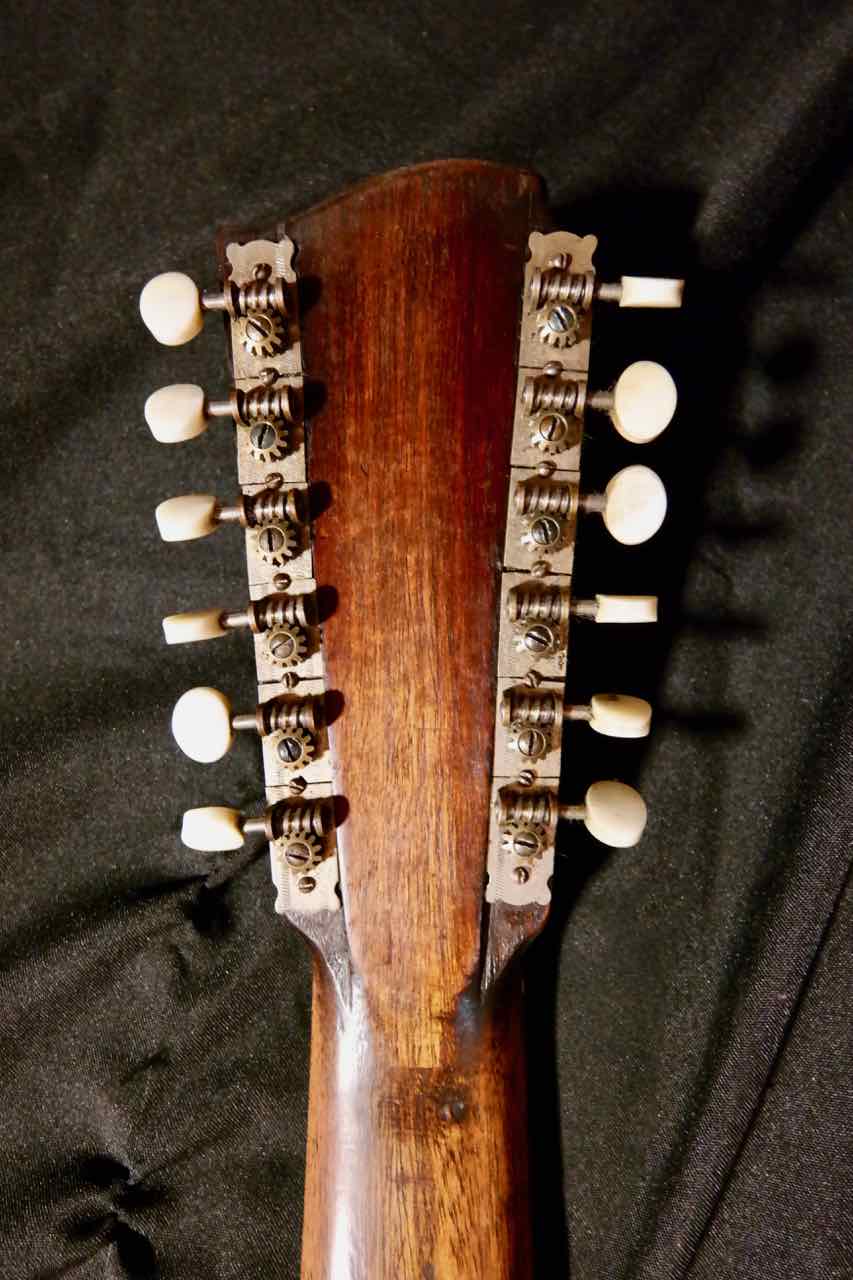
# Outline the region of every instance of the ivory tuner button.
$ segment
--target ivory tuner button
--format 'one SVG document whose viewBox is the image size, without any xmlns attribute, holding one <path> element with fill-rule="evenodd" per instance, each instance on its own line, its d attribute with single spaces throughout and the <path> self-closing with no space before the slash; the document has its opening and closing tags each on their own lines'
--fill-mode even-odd
<svg viewBox="0 0 853 1280">
<path fill-rule="evenodd" d="M 227 635 L 229 630 L 222 624 L 222 611 L 215 609 L 208 609 L 186 612 L 168 616 L 163 619 L 164 636 L 168 644 L 188 643 Z"/>
<path fill-rule="evenodd" d="M 615 540 L 624 545 L 637 545 L 649 540 L 660 528 L 667 512 L 667 495 L 663 484 L 655 472 L 643 465 L 632 465 L 621 470 L 612 477 L 605 490 L 602 516 L 607 530 Z"/>
<path fill-rule="evenodd" d="M 641 796 L 634 788 L 617 781 L 599 781 L 591 785 L 586 792 L 584 824 L 595 838 L 610 847 L 621 848 L 633 847 L 638 843 L 644 831 L 647 819 L 647 807 Z"/>
<path fill-rule="evenodd" d="M 189 848 L 204 852 L 213 852 L 240 849 L 244 842 L 240 811 L 235 809 L 222 806 L 207 806 L 186 811 L 183 816 L 181 835 L 182 842 Z"/>
<path fill-rule="evenodd" d="M 597 608 L 595 618 L 596 623 L 652 623 L 657 621 L 657 596 L 647 596 L 604 595 L 600 594 L 595 597 Z"/>
<path fill-rule="evenodd" d="M 222 758 L 233 745 L 232 710 L 229 699 L 214 687 L 196 687 L 187 691 L 179 698 L 174 707 L 171 722 L 172 733 L 179 747 L 191 759 L 200 763 L 211 763 Z"/>
<path fill-rule="evenodd" d="M 144 322 L 157 341 L 168 346 L 182 345 L 197 335 L 203 326 L 203 315 L 199 290 L 193 281 L 181 272 L 166 272 L 152 278 L 142 290 L 139 301 L 140 312 Z"/>
<path fill-rule="evenodd" d="M 632 443 L 639 444 L 647 443 L 656 438 L 670 423 L 677 405 L 677 390 L 673 379 L 664 367 L 652 361 L 639 361 L 627 366 L 615 384 L 610 416 L 619 434 Z"/>
<path fill-rule="evenodd" d="M 195 384 L 176 384 L 161 388 L 148 396 L 144 408 L 144 417 L 155 439 L 161 443 L 177 443 L 197 437 L 205 431 L 208 425 L 204 390 Z"/>
<path fill-rule="evenodd" d="M 590 700 L 590 717 L 588 721 L 590 728 L 605 736 L 627 739 L 642 738 L 650 733 L 652 710 L 651 705 L 643 699 L 623 694 L 596 694 Z"/>
<path fill-rule="evenodd" d="M 681 308 L 683 299 L 684 280 L 678 279 L 629 276 L 622 276 L 621 281 L 621 293 L 619 303 L 620 307 L 653 308 Z"/>
<path fill-rule="evenodd" d="M 155 510 L 155 517 L 161 538 L 167 542 L 178 542 L 195 539 L 206 536 L 215 531 L 218 526 L 216 518 L 218 503 L 215 495 L 199 494 L 177 496 L 161 502 Z"/>
</svg>

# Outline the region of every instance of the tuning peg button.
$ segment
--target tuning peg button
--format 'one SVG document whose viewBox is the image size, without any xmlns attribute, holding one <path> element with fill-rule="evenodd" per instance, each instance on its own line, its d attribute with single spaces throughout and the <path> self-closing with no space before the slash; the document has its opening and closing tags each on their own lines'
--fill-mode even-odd
<svg viewBox="0 0 853 1280">
<path fill-rule="evenodd" d="M 641 796 L 634 788 L 617 781 L 599 781 L 591 785 L 586 792 L 584 805 L 578 806 L 559 806 L 559 817 L 565 820 L 580 820 L 597 840 L 611 847 L 622 848 L 635 846 L 641 838 L 647 822 L 647 807 Z"/>
<path fill-rule="evenodd" d="M 245 839 L 243 818 L 239 810 L 222 806 L 207 806 L 186 811 L 183 816 L 181 835 L 182 842 L 188 847 L 199 851 L 210 852 L 233 850 L 241 848 Z"/>
<path fill-rule="evenodd" d="M 613 595 L 598 594 L 591 600 L 575 600 L 572 604 L 572 612 L 579 617 L 592 620 L 598 623 L 615 623 L 632 624 L 657 622 L 657 596 Z"/>
<path fill-rule="evenodd" d="M 662 309 L 681 308 L 683 300 L 684 281 L 679 279 L 631 276 L 622 276 L 619 284 L 609 284 L 603 283 L 597 288 L 596 296 L 603 301 L 618 301 L 620 307 Z"/>
<path fill-rule="evenodd" d="M 660 528 L 667 512 L 667 497 L 664 485 L 654 471 L 642 465 L 632 465 L 616 473 L 609 482 L 602 496 L 601 513 L 606 528 L 614 539 L 624 545 L 637 545 L 649 540 Z"/>
<path fill-rule="evenodd" d="M 632 739 L 648 736 L 651 726 L 652 708 L 647 701 L 638 697 L 621 694 L 596 694 L 590 700 L 588 721 L 590 728 L 603 735 L 617 738 Z"/>
<path fill-rule="evenodd" d="M 671 375 L 663 366 L 651 361 L 637 361 L 625 369 L 610 392 L 596 392 L 589 396 L 587 402 L 590 408 L 608 412 L 619 434 L 631 443 L 644 444 L 656 438 L 670 424 L 677 405 L 677 389 Z"/>
<path fill-rule="evenodd" d="M 202 298 L 199 290 L 191 278 L 181 272 L 166 272 L 152 278 L 142 290 L 139 301 L 140 312 L 144 322 L 157 341 L 168 346 L 182 345 L 197 335 L 203 326 Z"/>
</svg>

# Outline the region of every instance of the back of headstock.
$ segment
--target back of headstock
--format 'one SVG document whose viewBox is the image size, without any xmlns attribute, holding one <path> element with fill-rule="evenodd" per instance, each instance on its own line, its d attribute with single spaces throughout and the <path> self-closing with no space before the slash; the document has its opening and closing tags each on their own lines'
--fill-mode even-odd
<svg viewBox="0 0 853 1280">
<path fill-rule="evenodd" d="M 213 759 L 229 746 L 232 729 L 253 727 L 262 734 L 268 806 L 259 819 L 228 810 L 190 811 L 183 836 L 194 848 L 234 847 L 253 831 L 269 838 L 278 909 L 310 936 L 316 951 L 304 1276 L 523 1276 L 529 1274 L 524 1078 L 517 982 L 497 979 L 547 917 L 558 823 L 577 818 L 612 846 L 636 843 L 646 818 L 641 799 L 619 783 L 596 784 L 580 804 L 563 805 L 557 793 L 564 723 L 575 719 L 619 738 L 648 733 L 650 710 L 641 700 L 607 695 L 575 708 L 562 699 L 571 624 L 654 621 L 653 597 L 573 598 L 571 573 L 578 516 L 597 512 L 620 542 L 633 543 L 653 533 L 666 512 L 662 486 L 646 468 L 627 468 L 602 495 L 584 494 L 579 480 L 583 412 L 609 412 L 621 434 L 639 443 L 662 430 L 675 408 L 671 378 L 648 361 L 629 368 L 611 393 L 586 388 L 593 304 L 678 305 L 675 283 L 626 278 L 616 287 L 595 282 L 594 239 L 549 232 L 539 181 L 528 173 L 470 162 L 446 162 L 377 178 L 265 235 L 223 236 L 220 289 L 202 296 L 175 280 L 150 288 L 142 312 L 162 338 L 182 340 L 198 329 L 204 310 L 226 314 L 235 387 L 227 400 L 163 393 L 146 414 L 160 439 L 188 438 L 218 415 L 236 421 L 241 498 L 228 507 L 209 497 L 160 510 L 163 536 L 197 536 L 229 521 L 246 526 L 250 604 L 167 619 L 167 640 L 198 639 L 248 627 L 255 636 L 260 708 L 238 717 L 214 690 L 193 691 L 176 708 L 176 736 L 195 758 Z M 182 315 L 163 299 L 182 290 Z"/>
</svg>

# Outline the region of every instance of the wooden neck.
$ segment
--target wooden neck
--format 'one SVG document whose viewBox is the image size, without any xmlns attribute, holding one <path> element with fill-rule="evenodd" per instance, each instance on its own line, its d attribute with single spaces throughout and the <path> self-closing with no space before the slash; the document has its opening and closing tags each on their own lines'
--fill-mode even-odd
<svg viewBox="0 0 853 1280">
<path fill-rule="evenodd" d="M 303 1280 L 522 1280 L 530 1274 L 523 1060 L 517 989 L 489 984 L 502 963 L 484 925 L 483 904 L 495 711 L 500 557 L 507 506 L 520 305 L 528 234 L 539 218 L 539 181 L 525 172 L 455 161 L 379 178 L 289 223 L 305 293 L 302 328 L 306 376 L 323 384 L 325 400 L 310 422 L 310 478 L 329 485 L 330 505 L 316 525 L 315 564 L 319 587 L 334 586 L 339 599 L 323 636 L 327 688 L 341 691 L 344 709 L 329 730 L 337 794 L 346 798 L 347 815 L 338 832 L 343 913 L 310 926 L 319 955 L 315 980 Z"/>
</svg>

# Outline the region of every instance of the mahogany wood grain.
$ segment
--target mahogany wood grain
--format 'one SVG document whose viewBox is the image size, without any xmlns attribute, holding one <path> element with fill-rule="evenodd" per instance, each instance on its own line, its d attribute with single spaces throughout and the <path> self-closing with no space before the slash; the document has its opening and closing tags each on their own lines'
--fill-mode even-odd
<svg viewBox="0 0 853 1280">
<path fill-rule="evenodd" d="M 523 1280 L 531 1274 L 527 1195 L 525 1089 L 518 988 L 512 979 L 483 999 L 485 866 L 494 724 L 499 569 L 507 502 L 519 316 L 527 235 L 543 223 L 540 184 L 527 172 L 462 161 L 431 164 L 379 178 L 288 222 L 303 288 L 303 348 L 306 377 L 321 382 L 326 399 L 309 424 L 310 479 L 328 484 L 332 501 L 315 526 L 317 582 L 337 592 L 337 605 L 323 632 L 327 687 L 342 692 L 344 704 L 330 731 L 337 792 L 348 808 L 338 833 L 346 941 L 312 930 L 319 953 L 350 949 L 347 998 L 320 958 L 315 974 L 303 1280 Z"/>
</svg>

